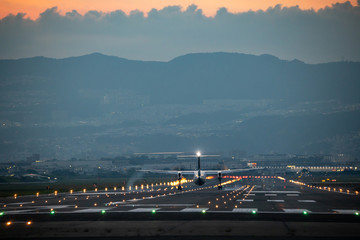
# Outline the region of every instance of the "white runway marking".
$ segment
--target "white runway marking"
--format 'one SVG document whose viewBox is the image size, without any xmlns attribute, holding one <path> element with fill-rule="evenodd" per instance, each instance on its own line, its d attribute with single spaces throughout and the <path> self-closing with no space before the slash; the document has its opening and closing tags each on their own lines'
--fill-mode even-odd
<svg viewBox="0 0 360 240">
<path fill-rule="evenodd" d="M 145 199 L 154 199 L 156 197 L 145 197 Z"/>
<path fill-rule="evenodd" d="M 298 194 L 286 194 L 286 196 L 292 197 L 296 197 L 300 195 Z"/>
<path fill-rule="evenodd" d="M 45 209 L 43 208 L 48 209 L 58 209 L 70 207 L 72 207 L 75 205 L 50 205 L 46 206 L 33 206 L 40 209 Z"/>
<path fill-rule="evenodd" d="M 179 211 L 182 212 L 202 212 L 204 209 L 205 211 L 209 209 L 207 208 L 186 208 Z"/>
<path fill-rule="evenodd" d="M 131 212 L 152 212 L 154 210 L 156 211 L 160 209 L 161 208 L 135 208 L 137 209 L 132 209 L 128 211 Z"/>
<path fill-rule="evenodd" d="M 277 196 L 277 194 L 265 194 L 265 196 Z"/>
<path fill-rule="evenodd" d="M 144 206 L 151 206 L 158 207 L 156 206 L 163 207 L 191 207 L 196 205 L 194 204 L 131 204 L 131 206 L 139 207 Z"/>
<path fill-rule="evenodd" d="M 99 213 L 103 210 L 107 211 L 113 208 L 88 208 L 86 209 L 76 210 L 72 212 L 77 213 L 94 213 L 98 212 Z"/>
<path fill-rule="evenodd" d="M 129 202 L 136 202 L 141 200 L 143 199 L 130 199 L 125 201 Z"/>
<path fill-rule="evenodd" d="M 255 200 L 253 199 L 246 199 L 242 200 L 244 199 L 239 199 L 236 201 L 243 202 L 252 202 Z"/>
<path fill-rule="evenodd" d="M 74 196 L 87 195 L 114 195 L 126 193 L 127 192 L 88 192 L 84 193 L 77 193 L 69 194 Z"/>
<path fill-rule="evenodd" d="M 307 203 L 314 203 L 317 201 L 313 200 L 297 200 L 298 202 Z"/>
<path fill-rule="evenodd" d="M 12 214 L 17 214 L 21 213 L 34 211 L 34 209 L 30 209 L 26 210 L 19 210 L 7 211 L 4 213 L 9 214 L 11 215 Z"/>
<path fill-rule="evenodd" d="M 18 202 L 14 203 L 9 203 L 6 205 L 19 205 L 32 204 L 32 202 Z"/>
<path fill-rule="evenodd" d="M 246 213 L 252 213 L 253 211 L 257 212 L 258 209 L 256 208 L 235 208 L 231 211 L 233 212 Z"/>
<path fill-rule="evenodd" d="M 283 209 L 284 212 L 289 213 L 302 213 L 307 212 L 309 213 L 312 212 L 306 209 Z"/>
<path fill-rule="evenodd" d="M 357 210 L 340 209 L 333 209 L 334 212 L 341 214 L 355 214 L 360 212 Z"/>
<path fill-rule="evenodd" d="M 126 204 L 126 203 L 122 201 L 117 201 L 119 202 L 113 202 L 105 203 L 105 206 L 109 206 L 113 205 L 122 204 L 122 205 Z"/>
<path fill-rule="evenodd" d="M 268 199 L 267 202 L 284 202 L 284 200 L 278 200 L 272 199 Z"/>
<path fill-rule="evenodd" d="M 300 192 L 298 191 L 252 191 L 252 193 L 265 193 L 263 194 L 267 193 L 266 194 L 270 193 L 277 194 L 284 194 L 282 193 L 289 194 L 300 194 Z"/>
<path fill-rule="evenodd" d="M 244 195 L 253 196 L 257 195 L 252 193 L 247 194 L 245 193 Z"/>
</svg>

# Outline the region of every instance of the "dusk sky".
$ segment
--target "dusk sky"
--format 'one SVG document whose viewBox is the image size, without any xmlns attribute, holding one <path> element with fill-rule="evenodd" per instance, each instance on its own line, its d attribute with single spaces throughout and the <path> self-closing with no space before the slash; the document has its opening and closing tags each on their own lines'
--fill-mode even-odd
<svg viewBox="0 0 360 240">
<path fill-rule="evenodd" d="M 309 63 L 315 63 L 345 60 L 360 61 L 360 0 L 345 1 L 337 0 L 186 0 L 74 0 L 70 1 L 52 0 L 0 0 L 0 59 L 40 56 L 60 58 L 87 54 L 95 52 L 138 60 L 156 60 L 167 61 L 180 55 L 196 52 L 215 52 L 219 51 L 255 54 L 271 54 L 283 59 L 291 60 L 296 58 Z"/>
<path fill-rule="evenodd" d="M 289 7 L 298 5 L 302 9 L 313 9 L 317 10 L 338 2 L 347 2 L 344 0 L 101 0 L 103 1 L 95 0 L 26 0 L 0 0 L 0 17 L 2 18 L 8 15 L 9 13 L 14 14 L 21 12 L 34 19 L 38 18 L 40 13 L 42 13 L 45 9 L 57 6 L 60 13 L 64 14 L 65 13 L 74 10 L 82 14 L 92 10 L 107 12 L 119 10 L 129 13 L 133 10 L 139 10 L 146 13 L 153 9 L 161 9 L 168 6 L 178 6 L 185 7 L 194 4 L 201 8 L 206 16 L 214 16 L 219 8 L 226 7 L 228 11 L 233 13 L 244 12 L 251 10 L 265 10 L 278 4 Z M 349 0 L 354 5 L 356 5 L 357 0 Z"/>
</svg>

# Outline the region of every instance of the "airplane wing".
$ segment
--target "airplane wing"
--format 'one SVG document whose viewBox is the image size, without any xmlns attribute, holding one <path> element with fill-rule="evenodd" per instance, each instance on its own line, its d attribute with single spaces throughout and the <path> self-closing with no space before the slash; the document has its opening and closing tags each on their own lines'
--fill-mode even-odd
<svg viewBox="0 0 360 240">
<path fill-rule="evenodd" d="M 184 171 L 178 170 L 180 171 L 172 170 L 136 170 L 139 172 L 153 173 L 168 174 L 176 174 L 181 173 L 183 175 L 188 175 L 192 174 L 193 176 L 194 172 L 195 171 Z"/>
<path fill-rule="evenodd" d="M 246 168 L 244 169 L 236 169 L 220 170 L 201 170 L 204 172 L 208 175 L 209 174 L 218 174 L 219 172 L 224 174 L 231 173 L 242 172 L 246 172 L 256 170 L 261 170 L 265 168 Z"/>
</svg>

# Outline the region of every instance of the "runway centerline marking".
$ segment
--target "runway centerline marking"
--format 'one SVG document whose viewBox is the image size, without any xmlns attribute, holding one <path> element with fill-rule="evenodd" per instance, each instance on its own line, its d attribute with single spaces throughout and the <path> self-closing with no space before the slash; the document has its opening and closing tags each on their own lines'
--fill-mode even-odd
<svg viewBox="0 0 360 240">
<path fill-rule="evenodd" d="M 270 193 L 275 194 L 281 194 L 283 193 L 288 194 L 286 193 L 291 194 L 300 194 L 300 192 L 298 191 L 252 191 L 252 193 L 262 193 L 266 194 L 264 193 L 269 194 L 269 193 L 272 194 Z"/>
<path fill-rule="evenodd" d="M 9 203 L 6 205 L 19 205 L 32 204 L 32 202 L 17 202 L 13 203 Z"/>
<path fill-rule="evenodd" d="M 114 208 L 86 208 L 88 209 L 83 209 L 72 211 L 75 213 L 94 213 L 99 212 L 99 213 L 103 210 L 107 211 L 112 209 Z"/>
<path fill-rule="evenodd" d="M 284 202 L 284 200 L 268 199 L 267 202 Z"/>
<path fill-rule="evenodd" d="M 286 196 L 292 197 L 296 197 L 300 195 L 298 194 L 286 194 Z"/>
<path fill-rule="evenodd" d="M 307 212 L 309 213 L 312 212 L 306 209 L 284 209 L 282 210 L 286 213 L 302 213 Z"/>
<path fill-rule="evenodd" d="M 239 199 L 235 201 L 244 202 L 252 202 L 255 200 L 253 199 Z"/>
<path fill-rule="evenodd" d="M 317 201 L 313 200 L 297 200 L 298 202 L 307 203 L 314 203 Z"/>
<path fill-rule="evenodd" d="M 259 210 L 256 208 L 235 208 L 231 211 L 233 212 L 242 213 L 252 213 L 253 211 L 257 212 Z"/>
<path fill-rule="evenodd" d="M 137 209 L 132 209 L 127 212 L 152 212 L 153 210 L 157 211 L 161 208 L 135 208 Z"/>
<path fill-rule="evenodd" d="M 207 208 L 186 208 L 179 211 L 182 212 L 199 212 L 206 211 L 209 209 Z"/>
<path fill-rule="evenodd" d="M 334 212 L 341 214 L 355 214 L 359 212 L 358 210 L 343 209 L 333 209 Z"/>
</svg>

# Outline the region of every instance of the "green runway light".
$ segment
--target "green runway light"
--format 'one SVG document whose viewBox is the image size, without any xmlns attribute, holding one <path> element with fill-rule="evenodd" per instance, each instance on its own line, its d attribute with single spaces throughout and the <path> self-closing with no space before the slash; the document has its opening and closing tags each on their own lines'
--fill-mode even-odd
<svg viewBox="0 0 360 240">
<path fill-rule="evenodd" d="M 152 214 L 155 214 L 156 212 L 156 210 L 154 208 L 152 211 Z"/>
<path fill-rule="evenodd" d="M 355 212 L 355 215 L 358 216 L 360 215 L 359 212 Z"/>
<path fill-rule="evenodd" d="M 307 211 L 303 211 L 303 214 L 306 215 L 309 213 Z"/>
<path fill-rule="evenodd" d="M 55 211 L 53 210 L 49 213 L 52 215 L 56 214 L 55 213 Z"/>
<path fill-rule="evenodd" d="M 103 210 L 102 209 L 101 214 L 105 214 L 106 212 L 107 211 Z"/>
<path fill-rule="evenodd" d="M 4 214 L 4 212 L 0 212 L 0 216 L 3 216 Z"/>
<path fill-rule="evenodd" d="M 252 210 L 252 214 L 256 214 L 257 213 L 256 210 Z"/>
<path fill-rule="evenodd" d="M 201 211 L 204 215 L 206 212 L 206 210 L 204 209 Z"/>
</svg>

